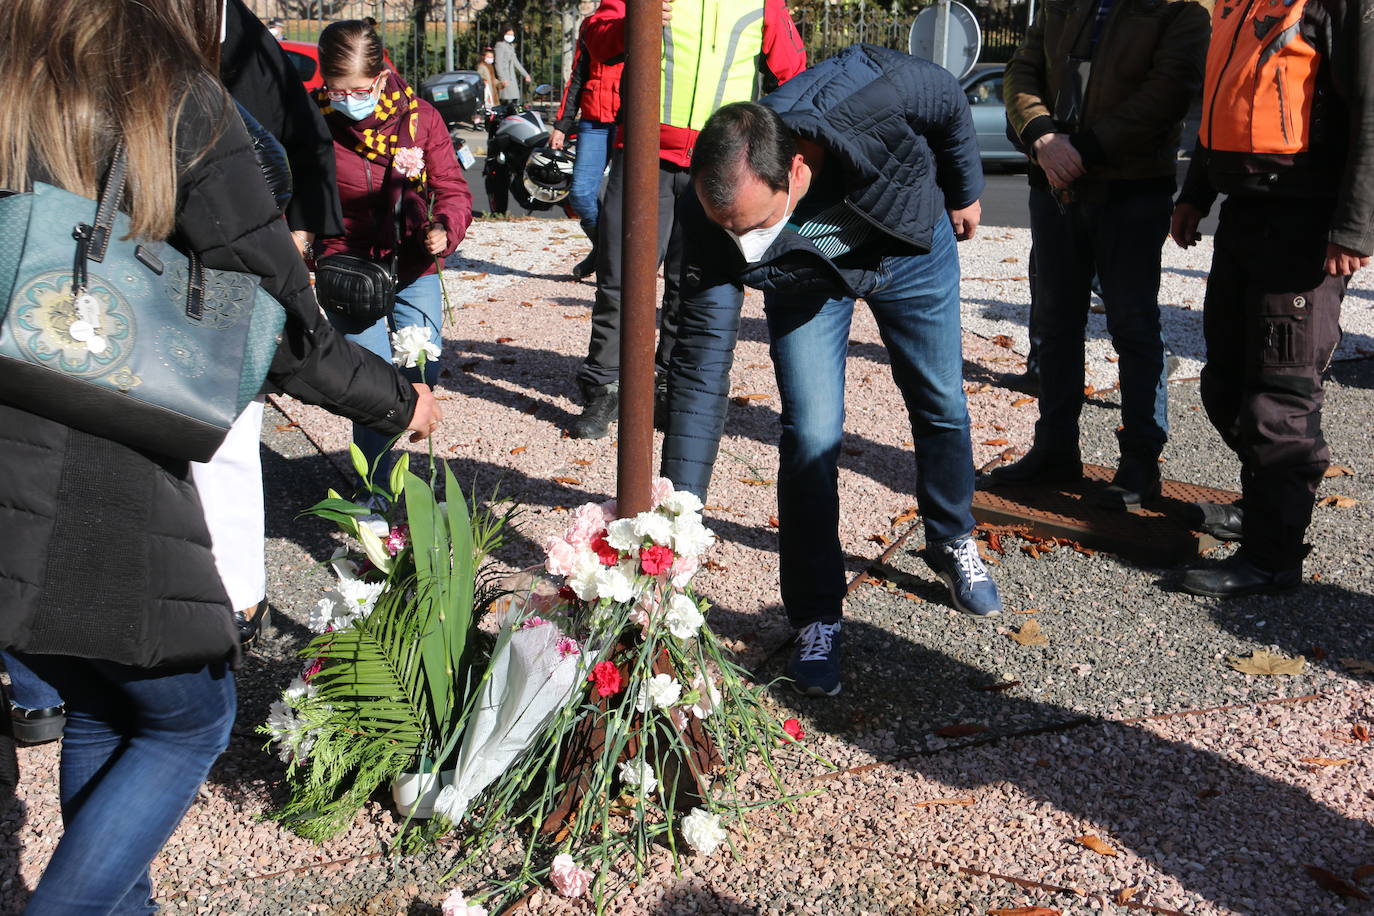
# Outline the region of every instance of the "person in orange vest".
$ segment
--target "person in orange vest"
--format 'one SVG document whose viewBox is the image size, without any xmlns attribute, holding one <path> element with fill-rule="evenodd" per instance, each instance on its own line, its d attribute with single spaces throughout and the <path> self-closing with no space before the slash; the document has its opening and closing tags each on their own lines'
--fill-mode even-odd
<svg viewBox="0 0 1374 916">
<path fill-rule="evenodd" d="M 1374 249 L 1374 0 L 1293 0 L 1281 5 L 1254 0 L 1217 0 L 1207 63 L 1198 147 L 1172 217 L 1171 236 L 1185 249 L 1199 241 L 1198 224 L 1219 194 L 1224 194 L 1203 310 L 1207 358 L 1200 389 L 1209 419 L 1241 462 L 1242 500 L 1238 506 L 1197 504 L 1198 529 L 1242 543 L 1239 551 L 1217 564 L 1188 570 L 1181 586 L 1190 593 L 1221 598 L 1274 591 L 1299 585 L 1316 491 L 1330 460 L 1321 429 L 1323 378 L 1340 338 L 1340 306 L 1352 273 L 1368 264 Z"/>
</svg>

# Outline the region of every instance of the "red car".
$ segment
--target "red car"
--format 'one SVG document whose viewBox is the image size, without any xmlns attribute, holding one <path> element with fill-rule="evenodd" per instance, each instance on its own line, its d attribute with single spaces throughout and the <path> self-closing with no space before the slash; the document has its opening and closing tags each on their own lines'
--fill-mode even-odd
<svg viewBox="0 0 1374 916">
<path fill-rule="evenodd" d="M 315 43 L 287 40 L 283 40 L 279 42 L 294 66 L 307 91 L 312 92 L 323 87 L 324 81 L 320 72 L 318 47 Z M 384 51 L 384 61 L 389 68 L 396 70 L 388 54 Z"/>
</svg>

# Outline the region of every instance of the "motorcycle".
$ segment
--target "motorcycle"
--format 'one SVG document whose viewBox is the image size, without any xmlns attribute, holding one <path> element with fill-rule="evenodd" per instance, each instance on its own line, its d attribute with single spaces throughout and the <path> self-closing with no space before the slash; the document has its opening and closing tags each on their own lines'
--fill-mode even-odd
<svg viewBox="0 0 1374 916">
<path fill-rule="evenodd" d="M 555 205 L 531 196 L 524 180 L 526 166 L 532 151 L 546 146 L 551 132 L 537 112 L 526 109 L 514 101 L 487 111 L 486 124 L 488 135 L 487 155 L 483 174 L 490 213 L 506 214 L 511 194 L 526 211 L 543 211 Z"/>
</svg>

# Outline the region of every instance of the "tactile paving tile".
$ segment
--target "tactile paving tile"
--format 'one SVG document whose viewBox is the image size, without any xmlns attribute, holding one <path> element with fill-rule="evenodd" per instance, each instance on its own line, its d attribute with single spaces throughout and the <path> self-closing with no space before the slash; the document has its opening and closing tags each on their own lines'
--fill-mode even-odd
<svg viewBox="0 0 1374 916">
<path fill-rule="evenodd" d="M 973 516 L 981 523 L 1016 527 L 1042 537 L 1065 537 L 1089 548 L 1112 553 L 1147 564 L 1169 565 L 1193 559 L 1220 543 L 1213 537 L 1190 530 L 1188 507 L 1193 502 L 1232 503 L 1240 498 L 1237 493 L 1171 480 L 1163 480 L 1161 498 L 1150 502 L 1139 512 L 1121 512 L 1098 508 L 1091 498 L 1111 481 L 1114 469 L 1084 464 L 1084 481 L 1073 486 L 1054 489 L 1042 487 L 1000 487 L 977 490 L 973 502 Z"/>
</svg>

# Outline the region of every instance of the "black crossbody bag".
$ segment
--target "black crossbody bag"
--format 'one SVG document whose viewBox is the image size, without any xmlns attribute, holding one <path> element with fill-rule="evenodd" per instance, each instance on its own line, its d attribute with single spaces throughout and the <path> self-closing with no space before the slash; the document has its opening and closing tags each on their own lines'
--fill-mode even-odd
<svg viewBox="0 0 1374 916">
<path fill-rule="evenodd" d="M 318 259 L 315 271 L 315 290 L 318 302 L 325 308 L 357 322 L 371 324 L 391 314 L 394 307 L 398 283 L 397 276 L 398 257 L 401 244 L 401 209 L 405 194 L 403 189 L 394 211 L 394 243 L 391 257 L 385 262 L 359 255 L 341 253 Z"/>
</svg>

